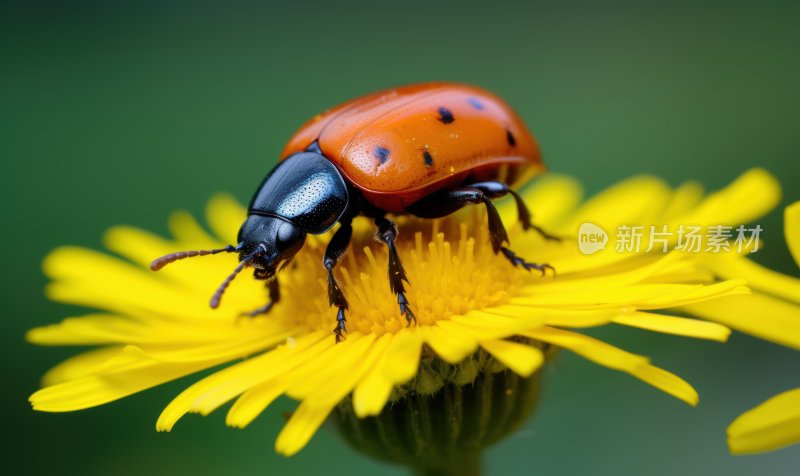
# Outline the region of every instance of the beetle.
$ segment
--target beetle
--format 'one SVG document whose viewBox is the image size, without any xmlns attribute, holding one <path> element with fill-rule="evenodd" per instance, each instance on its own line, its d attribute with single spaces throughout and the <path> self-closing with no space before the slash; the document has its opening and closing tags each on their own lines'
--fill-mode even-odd
<svg viewBox="0 0 800 476">
<path fill-rule="evenodd" d="M 151 262 L 154 272 L 179 259 L 225 252 L 238 253 L 240 262 L 211 297 L 210 307 L 217 308 L 227 287 L 245 267 L 254 268 L 254 278 L 265 281 L 270 298 L 265 306 L 244 314 L 255 316 L 267 313 L 280 298 L 277 275 L 302 247 L 307 234 L 322 234 L 339 224 L 324 253 L 323 264 L 326 271 L 329 302 L 337 311 L 334 332 L 337 343 L 345 337 L 347 300 L 333 272 L 349 244 L 352 233 L 351 222 L 357 214 L 374 219 L 376 238 L 388 247 L 388 274 L 391 291 L 396 295 L 400 313 L 410 325 L 417 322 L 406 295 L 407 277 L 395 244 L 399 229 L 388 214 L 407 214 L 430 219 L 446 216 L 468 205 L 484 205 L 488 213 L 488 223 L 493 251 L 505 257 L 515 267 L 555 272 L 551 265 L 527 262 L 505 246 L 510 240 L 492 200 L 509 194 L 514 198 L 523 230 L 534 229 L 548 239 L 558 239 L 533 224 L 528 209 L 511 185 L 544 169 L 538 144 L 517 114 L 497 96 L 477 87 L 451 83 L 424 83 L 381 91 L 347 102 L 314 117 L 295 133 L 283 150 L 279 163 L 266 175 L 250 201 L 247 216 L 238 233 L 237 244 L 218 249 L 170 253 Z"/>
</svg>

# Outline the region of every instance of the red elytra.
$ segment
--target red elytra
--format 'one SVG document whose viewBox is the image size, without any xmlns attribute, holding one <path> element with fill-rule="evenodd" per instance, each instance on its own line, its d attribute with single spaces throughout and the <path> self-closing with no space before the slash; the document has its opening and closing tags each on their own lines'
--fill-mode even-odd
<svg viewBox="0 0 800 476">
<path fill-rule="evenodd" d="M 359 189 L 373 206 L 390 212 L 402 212 L 406 207 L 433 192 L 461 183 L 497 180 L 511 185 L 544 169 L 538 144 L 521 119 L 504 101 L 486 90 L 467 85 L 448 83 L 423 83 L 381 91 L 352 100 L 318 115 L 301 127 L 289 141 L 281 155 L 282 159 L 305 150 L 316 140 L 324 156 L 338 167 L 347 181 Z"/>
</svg>

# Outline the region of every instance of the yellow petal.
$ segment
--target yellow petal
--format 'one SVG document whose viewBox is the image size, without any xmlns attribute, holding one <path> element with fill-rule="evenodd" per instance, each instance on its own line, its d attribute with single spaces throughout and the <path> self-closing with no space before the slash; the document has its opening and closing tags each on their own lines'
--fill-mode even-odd
<svg viewBox="0 0 800 476">
<path fill-rule="evenodd" d="M 560 309 L 508 304 L 487 309 L 483 311 L 472 311 L 463 317 L 457 316 L 451 317 L 453 321 L 466 324 L 477 316 L 485 316 L 482 320 L 469 324 L 474 325 L 484 322 L 487 330 L 491 331 L 495 326 L 501 327 L 493 322 L 500 316 L 511 317 L 515 318 L 506 326 L 509 330 L 526 329 L 540 325 L 546 325 L 562 327 L 592 327 L 608 323 L 623 310 L 619 309 Z"/>
<path fill-rule="evenodd" d="M 194 326 L 191 332 L 186 332 L 186 324 L 150 319 L 138 319 L 108 314 L 90 314 L 84 316 L 68 318 L 59 323 L 32 329 L 26 334 L 27 341 L 40 345 L 95 345 L 112 344 L 167 345 L 216 342 L 226 339 L 238 339 L 244 336 L 242 332 L 237 332 L 228 325 L 220 322 Z"/>
<path fill-rule="evenodd" d="M 205 415 L 209 414 L 239 394 L 250 389 L 263 382 L 282 378 L 318 356 L 322 351 L 330 346 L 330 336 L 323 332 L 315 332 L 299 338 L 285 345 L 285 352 L 280 356 L 275 356 L 271 363 L 261 361 L 259 366 L 255 366 L 245 370 L 238 376 L 226 382 L 213 386 L 196 398 L 192 406 L 192 411 Z"/>
<path fill-rule="evenodd" d="M 401 331 L 396 335 L 387 351 L 387 358 L 391 365 L 387 365 L 384 369 L 383 375 L 391 381 L 398 384 L 406 382 L 415 376 L 418 368 L 423 340 L 419 332 L 415 329 Z"/>
<path fill-rule="evenodd" d="M 588 200 L 577 210 L 565 230 L 570 233 L 575 232 L 581 224 L 588 221 L 596 224 L 608 230 L 615 229 L 619 224 L 655 223 L 654 219 L 662 213 L 671 198 L 671 190 L 663 181 L 657 178 L 648 176 L 638 176 L 618 183 L 602 191 Z"/>
<path fill-rule="evenodd" d="M 279 378 L 274 378 L 258 385 L 250 389 L 241 395 L 235 402 L 229 411 L 226 417 L 226 425 L 236 428 L 243 428 L 248 425 L 281 395 L 285 392 L 289 382 Z"/>
<path fill-rule="evenodd" d="M 305 352 L 323 339 L 323 333 L 317 332 L 298 338 L 292 344 L 287 343 L 271 351 L 216 372 L 200 380 L 186 389 L 170 402 L 160 415 L 156 425 L 157 431 L 170 431 L 174 425 L 183 415 L 192 410 L 208 413 L 237 395 L 298 365 L 308 358 L 316 356 L 318 352 Z"/>
<path fill-rule="evenodd" d="M 79 410 L 105 404 L 130 395 L 215 365 L 220 362 L 210 362 L 183 364 L 167 364 L 149 361 L 139 361 L 120 371 L 111 371 L 80 378 L 44 388 L 31 395 L 30 402 L 35 410 L 51 412 L 61 412 Z"/>
<path fill-rule="evenodd" d="M 570 350 L 586 358 L 606 367 L 626 372 L 655 387 L 686 402 L 693 406 L 697 404 L 699 398 L 695 390 L 684 380 L 664 370 L 650 365 L 645 357 L 629 353 L 611 345 L 584 335 L 553 328 L 542 328 L 525 332 L 526 336 Z"/>
<path fill-rule="evenodd" d="M 784 229 L 785 239 L 790 252 L 793 257 L 796 264 L 800 267 L 800 201 L 797 201 L 787 207 L 784 212 Z"/>
<path fill-rule="evenodd" d="M 242 428 L 248 425 L 281 394 L 287 393 L 292 386 L 302 382 L 322 369 L 330 362 L 330 358 L 338 355 L 339 349 L 346 344 L 334 344 L 329 334 L 327 339 L 321 340 L 312 350 L 313 354 L 310 358 L 306 359 L 282 374 L 277 375 L 246 391 L 239 397 L 231 408 L 226 418 L 226 423 L 230 426 Z M 354 343 L 361 339 L 361 334 L 352 333 L 346 342 Z"/>
<path fill-rule="evenodd" d="M 736 330 L 770 341 L 800 350 L 800 308 L 785 301 L 762 294 L 755 293 L 750 295 L 724 297 L 711 301 L 694 303 L 683 307 L 686 312 L 719 323 Z"/>
<path fill-rule="evenodd" d="M 723 342 L 727 341 L 731 331 L 726 327 L 716 323 L 659 314 L 640 312 L 618 314 L 613 320 L 615 323 L 652 331 L 697 338 L 713 340 Z"/>
<path fill-rule="evenodd" d="M 246 216 L 246 209 L 240 205 L 238 201 L 228 194 L 219 193 L 215 195 L 209 200 L 206 211 L 207 220 L 211 229 L 218 238 L 225 244 L 236 244 L 236 236 Z"/>
<path fill-rule="evenodd" d="M 748 289 L 743 287 L 744 280 L 732 280 L 706 286 L 678 284 L 650 284 L 636 285 L 615 289 L 599 289 L 576 286 L 574 290 L 516 297 L 509 299 L 510 304 L 527 305 L 538 307 L 548 307 L 582 309 L 598 309 L 627 307 L 639 309 L 660 309 L 678 306 L 707 300 L 717 297 L 749 293 Z"/>
<path fill-rule="evenodd" d="M 110 229 L 104 234 L 103 241 L 104 245 L 109 249 L 121 255 L 142 266 L 149 266 L 149 263 L 154 259 L 165 254 L 175 251 L 175 244 L 159 236 L 137 228 L 126 226 L 117 226 Z"/>
<path fill-rule="evenodd" d="M 735 454 L 748 454 L 774 450 L 800 442 L 800 387 L 777 395 L 756 407 L 739 416 L 728 428 L 728 442 L 731 452 Z"/>
<path fill-rule="evenodd" d="M 781 192 L 780 186 L 776 178 L 763 169 L 755 168 L 746 172 L 725 188 L 708 196 L 704 201 L 687 213 L 676 218 L 673 223 L 712 225 L 723 224 L 737 225 L 746 223 L 763 216 L 776 206 L 780 202 Z"/>
<path fill-rule="evenodd" d="M 739 278 L 746 279 L 749 288 L 762 291 L 800 304 L 800 279 L 770 270 L 748 259 L 732 254 L 717 254 L 704 257 L 704 263 L 716 274 L 724 279 L 734 279 Z"/>
<path fill-rule="evenodd" d="M 670 273 L 680 270 L 686 269 L 686 256 L 680 253 L 674 252 L 654 260 L 629 260 L 633 266 L 629 268 L 622 268 L 623 264 L 619 262 L 619 271 L 607 269 L 599 276 L 564 277 L 554 280 L 537 282 L 522 289 L 520 294 L 536 294 L 544 292 L 569 291 L 574 291 L 577 286 L 594 289 L 601 289 L 616 288 L 624 290 L 625 286 L 639 283 L 663 273 Z"/>
<path fill-rule="evenodd" d="M 368 359 L 370 350 L 377 337 L 374 333 L 354 339 L 350 335 L 347 340 L 334 346 L 329 354 L 330 359 L 324 361 L 324 365 L 316 367 L 313 373 L 309 373 L 302 379 L 289 388 L 287 395 L 298 400 L 306 399 L 318 396 L 320 388 L 332 381 L 341 380 L 352 374 L 353 370 L 361 359 Z M 386 340 L 382 335 L 380 341 Z"/>
<path fill-rule="evenodd" d="M 354 411 L 359 418 L 370 416 L 378 415 L 381 411 L 390 397 L 393 385 L 390 381 L 377 372 L 373 372 L 364 379 L 355 389 L 353 393 L 353 407 Z"/>
<path fill-rule="evenodd" d="M 699 182 L 689 181 L 678 187 L 673 193 L 663 213 L 663 217 L 667 222 L 690 211 L 702 201 L 704 193 L 704 188 Z"/>
<path fill-rule="evenodd" d="M 59 247 L 45 258 L 43 265 L 45 273 L 54 280 L 46 289 L 48 297 L 54 300 L 112 311 L 122 315 L 143 310 L 157 316 L 168 315 L 183 316 L 194 319 L 199 317 L 218 318 L 226 313 L 230 316 L 231 310 L 220 310 L 216 313 L 208 307 L 208 299 L 219 277 L 208 278 L 208 294 L 200 295 L 189 292 L 183 287 L 171 285 L 162 273 L 157 274 L 101 253 L 77 247 Z M 197 260 L 206 263 L 213 262 L 213 256 L 207 260 Z M 241 292 L 236 288 L 235 293 Z"/>
<path fill-rule="evenodd" d="M 188 248 L 218 248 L 222 243 L 208 233 L 192 214 L 182 210 L 171 213 L 168 220 L 168 228 L 179 246 L 184 246 Z"/>
<path fill-rule="evenodd" d="M 648 364 L 637 367 L 631 374 L 643 381 L 687 403 L 692 406 L 696 406 L 699 400 L 699 396 L 694 388 L 687 382 L 676 375 L 653 365 Z"/>
<path fill-rule="evenodd" d="M 361 418 L 371 415 L 377 415 L 382 410 L 390 395 L 394 385 L 405 383 L 416 375 L 419 364 L 422 341 L 414 330 L 408 329 L 403 329 L 397 335 L 391 336 L 391 341 L 375 366 L 356 387 L 353 393 L 353 407 L 356 414 Z"/>
<path fill-rule="evenodd" d="M 122 355 L 123 349 L 117 345 L 112 347 L 105 347 L 84 352 L 69 358 L 63 361 L 46 372 L 42 379 L 42 385 L 46 387 L 81 378 L 95 373 L 106 367 L 110 361 Z"/>
<path fill-rule="evenodd" d="M 478 343 L 474 337 L 470 337 L 466 334 L 460 337 L 455 337 L 437 325 L 432 326 L 422 326 L 419 330 L 424 340 L 434 351 L 440 357 L 445 361 L 452 364 L 457 364 L 477 349 Z"/>
<path fill-rule="evenodd" d="M 540 368 L 544 361 L 544 353 L 539 349 L 530 345 L 521 344 L 505 340 L 493 339 L 491 340 L 481 340 L 480 345 L 493 356 L 504 365 L 519 375 L 525 377 L 532 375 L 536 370 Z"/>
<path fill-rule="evenodd" d="M 568 310 L 556 309 L 544 311 L 548 314 L 546 321 L 547 326 L 577 328 L 594 327 L 608 323 L 616 316 L 620 314 L 621 310 L 614 308 L 609 309 L 597 310 Z"/>
<path fill-rule="evenodd" d="M 299 406 L 278 436 L 275 445 L 275 451 L 288 457 L 295 454 L 305 446 L 313 435 L 326 419 L 332 410 L 332 407 L 317 407 L 308 405 L 304 403 Z"/>
<path fill-rule="evenodd" d="M 231 360 L 255 354 L 286 340 L 292 334 L 292 330 L 277 327 L 263 334 L 255 334 L 249 337 L 242 336 L 235 339 L 224 339 L 218 342 L 206 343 L 191 343 L 185 344 L 176 341 L 173 345 L 151 346 L 127 346 L 126 350 L 130 352 L 139 353 L 144 357 L 157 361 L 177 363 L 214 360 Z"/>
<path fill-rule="evenodd" d="M 554 227 L 570 212 L 580 203 L 583 193 L 581 184 L 572 177 L 555 174 L 548 174 L 535 181 L 533 185 L 522 190 L 521 196 L 531 212 L 534 223 L 545 228 Z M 516 207 L 509 207 L 509 220 L 515 220 Z"/>
<path fill-rule="evenodd" d="M 453 316 L 449 321 L 445 320 L 440 321 L 436 324 L 447 332 L 451 333 L 456 337 L 471 340 L 495 339 L 513 336 L 521 330 L 545 324 L 545 317 L 531 312 L 529 316 L 521 317 L 510 317 L 502 311 L 516 312 L 522 307 L 517 307 L 513 309 L 506 305 L 501 308 L 495 308 L 492 313 L 477 310 L 471 311 L 464 316 Z"/>
<path fill-rule="evenodd" d="M 327 380 L 319 385 L 304 401 L 309 405 L 325 407 L 332 407 L 355 389 L 357 385 L 368 372 L 373 369 L 379 359 L 383 355 L 391 340 L 390 335 L 384 334 L 371 343 L 365 352 L 356 356 L 351 360 L 343 359 L 342 366 L 336 369 L 332 369 Z"/>
</svg>

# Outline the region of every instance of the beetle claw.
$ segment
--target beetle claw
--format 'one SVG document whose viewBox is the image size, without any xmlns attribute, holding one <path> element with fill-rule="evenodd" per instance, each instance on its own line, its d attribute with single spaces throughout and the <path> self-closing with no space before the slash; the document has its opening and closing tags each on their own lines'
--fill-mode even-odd
<svg viewBox="0 0 800 476">
<path fill-rule="evenodd" d="M 335 340 L 337 344 L 345 340 L 346 338 L 345 334 L 347 334 L 346 323 L 346 319 L 343 307 L 339 307 L 337 314 L 337 326 L 332 330 L 335 335 Z"/>
<path fill-rule="evenodd" d="M 346 336 L 345 335 L 339 327 L 338 326 L 332 331 L 335 335 L 335 343 L 337 344 L 346 340 Z"/>
<path fill-rule="evenodd" d="M 518 256 L 511 250 L 502 246 L 500 250 L 513 266 L 523 268 L 530 272 L 531 270 L 535 269 L 540 271 L 543 278 L 546 274 L 546 269 L 552 271 L 554 278 L 556 274 L 555 268 L 551 265 L 546 263 L 540 264 L 528 262 Z"/>
<path fill-rule="evenodd" d="M 415 326 L 417 325 L 417 321 L 416 317 L 413 312 L 409 309 L 407 307 L 407 311 L 405 315 L 407 322 L 406 328 L 407 327 L 411 327 L 413 323 L 414 327 Z"/>
<path fill-rule="evenodd" d="M 409 306 L 407 298 L 403 292 L 398 292 L 398 302 L 400 309 L 401 316 L 405 316 L 407 323 L 407 327 L 410 327 L 412 324 L 417 325 L 417 320 L 415 315 Z"/>
</svg>

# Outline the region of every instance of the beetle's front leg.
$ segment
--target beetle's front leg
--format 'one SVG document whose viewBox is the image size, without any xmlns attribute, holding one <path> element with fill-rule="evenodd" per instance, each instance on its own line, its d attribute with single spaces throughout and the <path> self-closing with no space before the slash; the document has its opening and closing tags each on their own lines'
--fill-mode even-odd
<svg viewBox="0 0 800 476">
<path fill-rule="evenodd" d="M 416 317 L 409 306 L 405 291 L 404 282 L 408 283 L 405 271 L 400 260 L 395 244 L 395 240 L 398 233 L 398 229 L 395 223 L 384 217 L 375 218 L 375 223 L 378 228 L 376 235 L 377 239 L 385 243 L 388 248 L 389 254 L 388 274 L 391 291 L 396 294 L 401 315 L 405 316 L 408 326 L 412 323 L 416 323 Z"/>
<path fill-rule="evenodd" d="M 269 295 L 269 301 L 263 306 L 248 312 L 241 313 L 240 316 L 245 317 L 256 317 L 260 315 L 269 313 L 269 312 L 275 304 L 279 302 L 280 298 L 280 289 L 277 277 L 266 283 Z M 256 278 L 258 279 L 259 275 L 258 270 L 256 270 Z"/>
<path fill-rule="evenodd" d="M 327 272 L 328 283 L 327 284 L 329 301 L 330 305 L 338 308 L 336 320 L 337 324 L 333 331 L 336 337 L 337 343 L 344 339 L 344 334 L 347 333 L 345 312 L 348 308 L 348 302 L 333 274 L 333 270 L 345 252 L 349 244 L 352 234 L 352 227 L 350 221 L 342 221 L 340 227 L 335 233 L 328 245 L 325 252 L 323 260 L 323 264 Z"/>
</svg>

